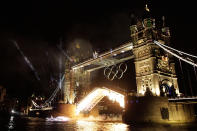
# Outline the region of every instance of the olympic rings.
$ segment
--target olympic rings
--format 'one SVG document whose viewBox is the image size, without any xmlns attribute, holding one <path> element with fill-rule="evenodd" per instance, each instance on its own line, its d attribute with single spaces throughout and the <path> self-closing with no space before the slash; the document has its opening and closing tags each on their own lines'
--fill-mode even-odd
<svg viewBox="0 0 197 131">
<path fill-rule="evenodd" d="M 118 66 L 116 65 L 114 65 L 110 67 L 105 67 L 104 71 L 104 75 L 107 79 L 111 80 L 111 81 L 115 79 L 115 78 L 120 79 L 122 78 L 124 74 L 127 70 L 127 65 L 124 63 L 119 64 Z"/>
</svg>

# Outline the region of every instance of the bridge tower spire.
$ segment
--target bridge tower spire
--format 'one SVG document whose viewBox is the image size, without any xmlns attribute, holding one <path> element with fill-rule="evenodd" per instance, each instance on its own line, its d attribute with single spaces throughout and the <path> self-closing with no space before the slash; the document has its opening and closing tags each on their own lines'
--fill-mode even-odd
<svg viewBox="0 0 197 131">
<path fill-rule="evenodd" d="M 131 41 L 133 42 L 134 48 L 133 46 L 133 51 L 135 58 L 136 81 L 137 87 L 137 95 L 142 96 L 148 95 L 159 96 L 165 96 L 174 97 L 179 94 L 179 90 L 175 70 L 175 65 L 173 61 L 171 56 L 165 52 L 152 42 L 155 40 L 159 41 L 163 44 L 164 44 L 168 45 L 170 40 L 170 35 L 169 28 L 164 26 L 159 29 L 159 27 L 156 28 L 155 23 L 155 19 L 154 19 L 149 16 L 142 20 L 138 20 L 136 24 L 130 26 L 131 34 Z M 146 5 L 146 11 L 150 11 Z"/>
</svg>

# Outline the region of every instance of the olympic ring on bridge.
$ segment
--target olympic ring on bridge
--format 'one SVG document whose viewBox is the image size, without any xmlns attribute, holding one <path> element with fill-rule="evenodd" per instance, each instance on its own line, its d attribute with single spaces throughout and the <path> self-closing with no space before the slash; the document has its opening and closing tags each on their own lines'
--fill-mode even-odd
<svg viewBox="0 0 197 131">
<path fill-rule="evenodd" d="M 104 70 L 104 75 L 107 79 L 111 80 L 111 81 L 115 79 L 115 78 L 120 79 L 122 78 L 124 74 L 127 70 L 127 65 L 124 63 L 119 64 L 118 66 L 116 65 L 114 65 L 110 67 L 106 67 Z"/>
</svg>

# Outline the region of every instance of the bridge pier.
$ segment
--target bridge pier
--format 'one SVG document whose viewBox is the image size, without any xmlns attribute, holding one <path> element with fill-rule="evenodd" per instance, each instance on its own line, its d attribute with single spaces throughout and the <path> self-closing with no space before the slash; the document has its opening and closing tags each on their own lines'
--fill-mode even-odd
<svg viewBox="0 0 197 131">
<path fill-rule="evenodd" d="M 76 69 L 71 69 L 66 71 L 65 76 L 64 93 L 64 103 L 68 103 L 73 104 L 80 100 L 81 100 L 82 97 L 86 96 L 89 91 L 91 91 L 90 88 L 90 72 L 86 71 L 81 67 L 82 68 Z"/>
<path fill-rule="evenodd" d="M 170 116 L 169 120 L 173 122 L 194 122 L 196 120 L 195 115 L 194 104 L 182 103 L 170 102 L 169 105 L 169 111 L 170 109 L 169 116 Z"/>
<path fill-rule="evenodd" d="M 53 116 L 63 116 L 71 118 L 75 118 L 76 116 L 76 105 L 74 104 L 68 104 L 62 103 L 58 103 L 56 111 L 53 113 Z"/>
<path fill-rule="evenodd" d="M 74 80 L 75 82 L 74 75 L 75 75 L 73 71 L 71 70 L 70 69 L 71 63 L 67 61 L 65 64 L 65 73 L 64 86 L 62 91 L 63 93 L 63 101 L 58 103 L 56 109 L 53 113 L 53 116 L 64 116 L 72 118 L 75 118 L 76 114 L 76 105 L 74 103 L 74 97 L 75 99 L 74 92 Z"/>
<path fill-rule="evenodd" d="M 131 97 L 127 98 L 125 111 L 123 115 L 123 120 L 127 123 L 137 122 L 138 123 L 183 123 L 194 122 L 195 120 L 195 116 L 194 105 L 185 103 L 181 103 L 171 102 L 168 101 L 168 97 L 147 96 L 146 96 L 142 97 Z"/>
</svg>

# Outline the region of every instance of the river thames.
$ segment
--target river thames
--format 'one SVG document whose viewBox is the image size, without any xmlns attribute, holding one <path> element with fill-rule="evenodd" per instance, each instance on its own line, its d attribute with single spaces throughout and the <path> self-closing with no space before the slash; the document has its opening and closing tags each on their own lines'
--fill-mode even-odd
<svg viewBox="0 0 197 131">
<path fill-rule="evenodd" d="M 92 121 L 84 121 L 80 120 L 76 121 L 67 121 L 63 122 L 57 121 L 45 121 L 47 120 L 43 118 L 31 117 L 26 117 L 10 116 L 5 118 L 0 117 L 0 131 L 12 131 L 10 130 L 17 131 L 134 131 L 162 131 L 196 131 L 197 129 L 197 125 L 195 124 L 190 124 L 162 125 L 138 124 L 128 125 L 121 122 L 104 122 L 96 121 L 98 122 Z"/>
</svg>

